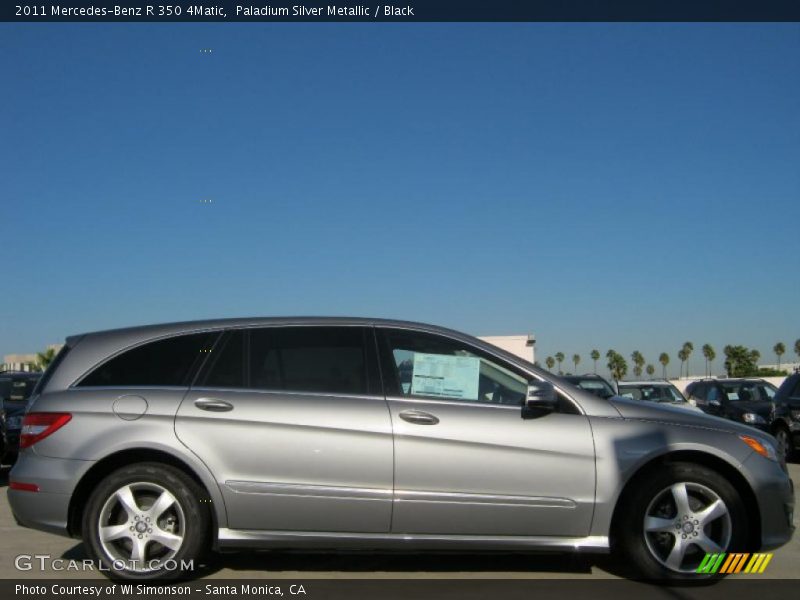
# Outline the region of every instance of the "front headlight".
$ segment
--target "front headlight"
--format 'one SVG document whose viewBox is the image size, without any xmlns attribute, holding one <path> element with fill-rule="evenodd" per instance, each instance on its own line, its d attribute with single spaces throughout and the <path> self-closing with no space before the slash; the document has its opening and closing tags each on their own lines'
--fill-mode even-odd
<svg viewBox="0 0 800 600">
<path fill-rule="evenodd" d="M 750 424 L 765 424 L 766 420 L 758 414 L 748 412 L 743 414 L 743 421 Z"/>
<path fill-rule="evenodd" d="M 738 437 L 760 455 L 773 461 L 778 462 L 778 457 L 776 449 L 770 442 L 745 435 L 739 435 Z"/>
</svg>

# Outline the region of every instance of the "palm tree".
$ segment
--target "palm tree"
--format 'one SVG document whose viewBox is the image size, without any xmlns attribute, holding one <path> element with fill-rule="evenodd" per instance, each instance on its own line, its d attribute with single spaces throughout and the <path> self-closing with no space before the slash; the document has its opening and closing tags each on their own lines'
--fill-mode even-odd
<svg viewBox="0 0 800 600">
<path fill-rule="evenodd" d="M 709 344 L 704 344 L 702 347 L 702 353 L 706 360 L 706 376 L 710 376 L 710 363 L 714 360 L 716 355 L 713 347 Z"/>
<path fill-rule="evenodd" d="M 591 359 L 593 360 L 594 366 L 594 374 L 597 374 L 597 361 L 601 356 L 599 350 L 593 349 L 590 354 Z M 795 349 L 799 357 L 800 355 L 800 340 L 797 341 Z"/>
<path fill-rule="evenodd" d="M 633 372 L 636 377 L 641 377 L 643 367 L 646 361 L 641 353 L 637 350 L 631 354 L 631 358 L 634 364 Z"/>
<path fill-rule="evenodd" d="M 689 358 L 694 348 L 693 343 L 688 341 L 683 343 L 682 349 L 684 353 L 685 357 L 686 367 L 686 373 L 687 379 L 689 376 Z"/>
<path fill-rule="evenodd" d="M 608 358 L 608 368 L 611 373 L 613 378 L 617 381 L 621 380 L 627 372 L 627 363 L 622 355 L 610 348 L 605 356 Z"/>
<path fill-rule="evenodd" d="M 54 348 L 48 348 L 43 352 L 38 352 L 36 355 L 36 359 L 34 363 L 34 367 L 38 370 L 44 371 L 55 358 L 56 352 Z"/>
<path fill-rule="evenodd" d="M 545 361 L 547 367 L 550 372 L 555 365 L 555 361 L 552 356 L 548 356 Z"/>
<path fill-rule="evenodd" d="M 688 359 L 688 353 L 687 349 L 683 348 L 677 352 L 677 356 L 681 362 L 681 366 L 680 371 L 679 378 L 683 377 L 683 366 Z M 687 371 L 688 373 L 688 368 Z"/>
<path fill-rule="evenodd" d="M 781 342 L 777 342 L 773 348 L 773 350 L 777 357 L 777 367 L 780 372 L 781 356 L 784 354 L 786 349 L 784 344 Z"/>
<path fill-rule="evenodd" d="M 649 377 L 650 375 L 651 379 L 655 371 L 655 367 L 651 364 L 648 364 L 646 367 L 646 371 Z"/>
<path fill-rule="evenodd" d="M 572 357 L 572 362 L 574 363 L 575 369 L 575 374 L 577 375 L 578 368 L 578 364 L 581 362 L 581 358 L 579 354 L 574 354 Z"/>
<path fill-rule="evenodd" d="M 555 358 L 558 363 L 559 367 L 559 375 L 563 374 L 561 365 L 565 358 L 565 356 L 563 352 L 558 352 L 555 354 Z"/>
<path fill-rule="evenodd" d="M 659 356 L 659 361 L 662 366 L 663 378 L 667 380 L 667 375 L 666 368 L 670 361 L 669 355 L 663 351 Z"/>
</svg>

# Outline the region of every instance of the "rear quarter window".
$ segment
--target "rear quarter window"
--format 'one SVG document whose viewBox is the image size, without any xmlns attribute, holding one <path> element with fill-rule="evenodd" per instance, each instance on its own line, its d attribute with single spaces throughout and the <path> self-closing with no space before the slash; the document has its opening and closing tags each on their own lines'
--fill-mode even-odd
<svg viewBox="0 0 800 600">
<path fill-rule="evenodd" d="M 197 333 L 153 341 L 124 352 L 99 366 L 81 380 L 76 387 L 136 387 L 140 386 L 177 387 L 188 386 L 192 377 L 209 354 L 217 334 Z"/>
</svg>

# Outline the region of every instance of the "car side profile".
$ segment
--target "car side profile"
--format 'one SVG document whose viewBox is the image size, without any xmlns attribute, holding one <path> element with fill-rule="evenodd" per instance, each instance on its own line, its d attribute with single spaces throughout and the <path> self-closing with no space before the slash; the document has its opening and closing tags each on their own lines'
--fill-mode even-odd
<svg viewBox="0 0 800 600">
<path fill-rule="evenodd" d="M 191 575 L 191 564 L 207 550 L 303 548 L 526 550 L 616 552 L 643 578 L 669 580 L 703 580 L 714 576 L 695 573 L 707 552 L 770 550 L 786 543 L 792 535 L 793 487 L 770 435 L 730 421 L 618 397 L 605 400 L 545 372 L 522 359 L 468 335 L 435 326 L 400 321 L 339 318 L 258 318 L 175 323 L 71 336 L 37 386 L 23 423 L 20 458 L 10 475 L 8 498 L 19 525 L 83 539 L 88 554 L 115 578 L 144 581 Z"/>
</svg>

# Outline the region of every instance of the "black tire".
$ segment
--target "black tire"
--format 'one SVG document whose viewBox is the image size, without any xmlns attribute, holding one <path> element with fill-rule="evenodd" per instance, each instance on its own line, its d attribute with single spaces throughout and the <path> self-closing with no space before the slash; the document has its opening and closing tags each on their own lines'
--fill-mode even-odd
<svg viewBox="0 0 800 600">
<path fill-rule="evenodd" d="M 83 540 L 88 554 L 112 580 L 161 581 L 180 579 L 191 575 L 192 568 L 196 569 L 208 546 L 210 519 L 208 504 L 201 501 L 208 495 L 188 476 L 177 468 L 159 463 L 138 463 L 119 469 L 106 476 L 91 493 L 82 520 Z M 125 509 L 131 505 L 119 499 L 128 495 L 122 490 L 128 490 L 135 499 L 136 510 Z M 113 532 L 103 541 L 100 534 L 101 518 L 104 523 L 104 532 Z M 167 506 L 162 512 L 156 504 L 157 499 Z M 142 553 L 134 559 L 134 544 Z M 183 568 L 184 564 L 193 564 L 193 567 Z M 174 547 L 162 545 L 159 540 Z"/>
<path fill-rule="evenodd" d="M 774 433 L 774 435 L 778 441 L 778 445 L 779 451 L 783 452 L 785 460 L 788 463 L 792 461 L 795 457 L 792 435 L 789 429 L 784 425 L 778 425 Z"/>
<path fill-rule="evenodd" d="M 736 490 L 728 480 L 713 470 L 695 463 L 679 462 L 665 465 L 646 474 L 623 499 L 614 533 L 614 550 L 629 569 L 634 578 L 652 581 L 694 583 L 709 583 L 721 577 L 716 574 L 697 574 L 696 569 L 709 549 L 707 539 L 717 542 L 722 552 L 748 552 L 749 533 L 744 504 Z M 702 510 L 715 502 L 714 494 L 728 512 L 702 525 Z M 680 512 L 672 488 L 680 489 L 683 482 L 690 510 Z M 646 516 L 652 517 L 650 527 L 654 529 L 656 523 L 669 522 L 669 530 L 644 532 Z M 674 556 L 684 556 L 679 562 L 680 570 L 675 570 L 666 564 L 673 555 L 673 550 L 677 550 Z M 702 548 L 697 542 L 701 542 L 708 547 Z M 711 498 L 708 504 L 704 504 L 705 498 Z M 679 549 L 686 548 L 684 555 Z"/>
</svg>

